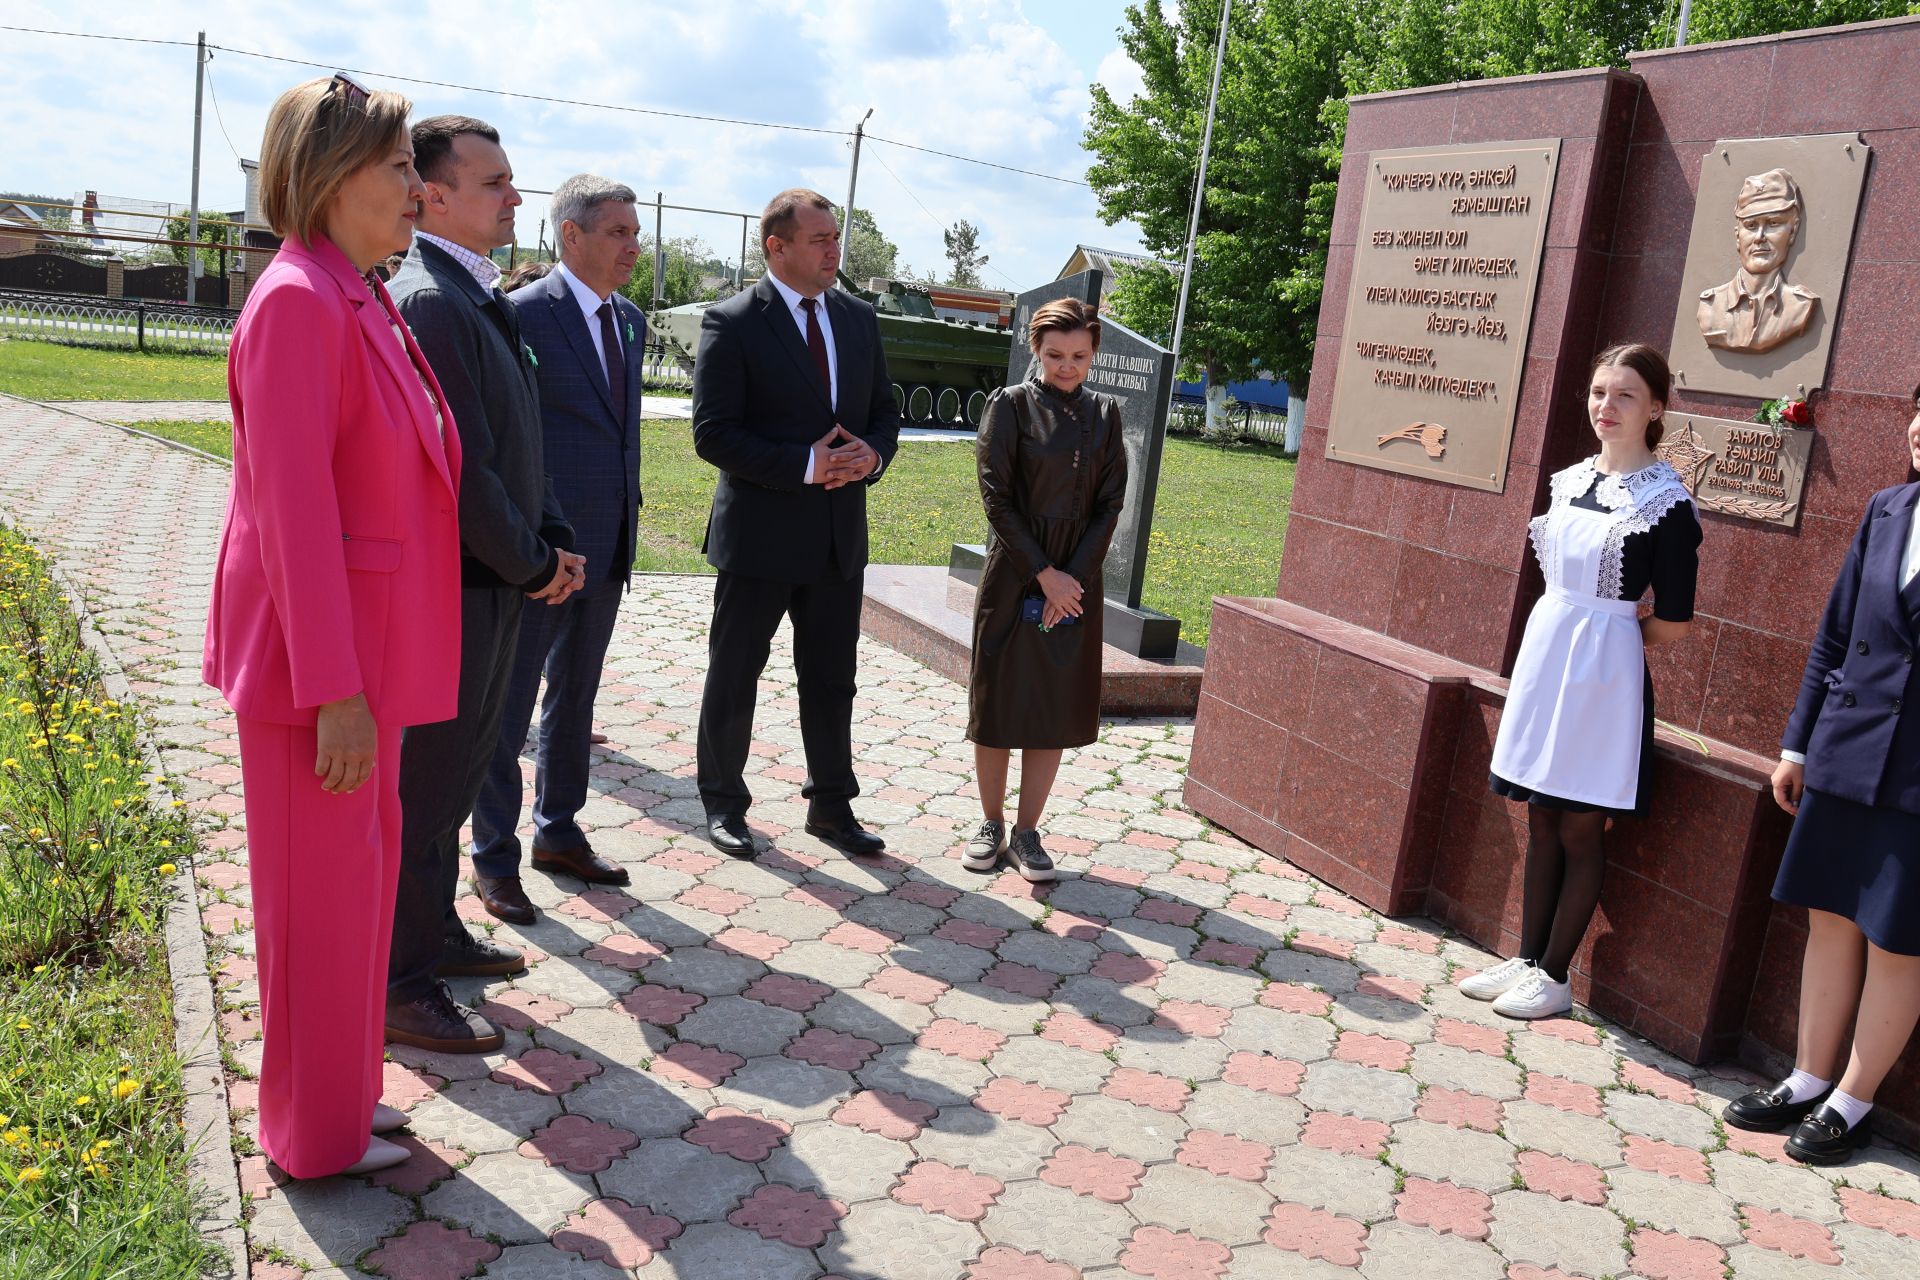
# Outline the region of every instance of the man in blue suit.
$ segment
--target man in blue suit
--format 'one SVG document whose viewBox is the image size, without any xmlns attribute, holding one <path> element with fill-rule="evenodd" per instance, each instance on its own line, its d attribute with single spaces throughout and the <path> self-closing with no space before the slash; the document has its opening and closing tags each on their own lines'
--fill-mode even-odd
<svg viewBox="0 0 1920 1280">
<path fill-rule="evenodd" d="M 508 295 L 536 365 L 548 475 L 574 530 L 574 551 L 585 557 L 585 586 L 563 604 L 526 612 L 492 763 L 472 818 L 476 892 L 490 914 L 515 924 L 531 923 L 537 915 L 520 882 L 521 754 L 542 672 L 546 682 L 537 741 L 532 861 L 536 867 L 598 884 L 627 884 L 628 871 L 595 853 L 575 819 L 588 793 L 593 707 L 621 597 L 629 583 L 636 547 L 639 483 L 642 358 L 646 322 L 639 308 L 615 291 L 630 279 L 640 252 L 636 195 L 629 187 L 584 173 L 562 181 L 552 196 L 552 219 L 560 246 L 560 262 L 549 275 Z"/>
</svg>

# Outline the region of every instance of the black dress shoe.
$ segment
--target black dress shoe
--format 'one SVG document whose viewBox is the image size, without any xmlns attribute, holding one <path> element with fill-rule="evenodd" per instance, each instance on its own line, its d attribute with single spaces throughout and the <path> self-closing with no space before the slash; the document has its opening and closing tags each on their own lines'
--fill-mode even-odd
<svg viewBox="0 0 1920 1280">
<path fill-rule="evenodd" d="M 487 939 L 467 936 L 448 939 L 435 972 L 438 977 L 496 977 L 522 972 L 526 967 L 523 955 L 518 951 Z"/>
<path fill-rule="evenodd" d="M 708 818 L 707 833 L 709 841 L 722 853 L 735 858 L 750 859 L 756 855 L 756 845 L 743 815 L 713 815 Z"/>
<path fill-rule="evenodd" d="M 1784 1081 L 1768 1089 L 1751 1091 L 1730 1102 L 1723 1111 L 1723 1121 L 1736 1128 L 1757 1132 L 1775 1132 L 1804 1119 L 1830 1095 L 1831 1088 L 1800 1102 L 1791 1102 Z"/>
<path fill-rule="evenodd" d="M 809 818 L 805 824 L 805 831 L 851 856 L 873 856 L 884 852 L 885 844 L 882 838 L 865 830 L 850 813 L 843 817 L 830 820 Z"/>
<path fill-rule="evenodd" d="M 534 844 L 532 852 L 532 864 L 541 870 L 568 874 L 592 884 L 625 885 L 630 884 L 630 875 L 627 870 L 598 855 L 587 842 L 565 850 L 550 850 Z"/>
<path fill-rule="evenodd" d="M 1870 1140 L 1871 1116 L 1865 1117 L 1849 1130 L 1843 1117 L 1830 1106 L 1823 1104 L 1801 1122 L 1785 1144 L 1786 1154 L 1797 1161 L 1812 1165 L 1826 1166 L 1844 1163 L 1854 1151 L 1866 1145 Z"/>
<path fill-rule="evenodd" d="M 387 1006 L 385 1017 L 385 1037 L 389 1042 L 404 1044 L 436 1052 L 459 1054 L 494 1052 L 504 1045 L 504 1036 L 480 1015 L 456 1003 L 444 982 L 436 981 L 428 994 L 407 1004 Z"/>
<path fill-rule="evenodd" d="M 476 874 L 473 882 L 476 895 L 488 913 L 497 918 L 516 925 L 529 925 L 537 920 L 537 911 L 525 893 L 519 877 L 515 876 L 498 878 Z"/>
</svg>

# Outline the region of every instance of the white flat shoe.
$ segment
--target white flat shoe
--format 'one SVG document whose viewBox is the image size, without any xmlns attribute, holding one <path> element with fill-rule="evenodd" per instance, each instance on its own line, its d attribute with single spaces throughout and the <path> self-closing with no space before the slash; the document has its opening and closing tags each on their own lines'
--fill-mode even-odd
<svg viewBox="0 0 1920 1280">
<path fill-rule="evenodd" d="M 409 1159 L 411 1154 L 407 1149 L 378 1137 L 370 1137 L 368 1145 L 361 1159 L 341 1171 L 345 1175 L 363 1175 L 398 1165 Z"/>
<path fill-rule="evenodd" d="M 1488 1001 L 1494 1000 L 1520 984 L 1532 970 L 1531 964 L 1522 958 L 1515 957 L 1460 981 L 1457 986 L 1463 994 L 1475 1000 Z"/>
<path fill-rule="evenodd" d="M 1534 967 L 1522 981 L 1493 1002 L 1492 1011 L 1508 1017 L 1529 1020 L 1555 1016 L 1569 1012 L 1572 1007 L 1570 983 L 1555 982 L 1542 970 Z"/>
<path fill-rule="evenodd" d="M 406 1127 L 410 1122 L 409 1116 L 404 1112 L 383 1103 L 376 1103 L 372 1116 L 370 1132 L 375 1135 L 387 1133 Z"/>
</svg>

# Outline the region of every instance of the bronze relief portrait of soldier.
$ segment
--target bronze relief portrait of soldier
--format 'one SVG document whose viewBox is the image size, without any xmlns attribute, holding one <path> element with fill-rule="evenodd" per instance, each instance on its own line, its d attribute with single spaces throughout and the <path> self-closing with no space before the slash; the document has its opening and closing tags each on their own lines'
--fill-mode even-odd
<svg viewBox="0 0 1920 1280">
<path fill-rule="evenodd" d="M 1788 170 L 1775 168 L 1747 177 L 1734 200 L 1734 238 L 1740 266 L 1731 280 L 1700 293 L 1696 321 L 1708 346 L 1731 351 L 1765 353 L 1806 331 L 1820 301 L 1819 296 L 1785 278 L 1785 264 L 1803 223 L 1800 190 Z"/>
</svg>

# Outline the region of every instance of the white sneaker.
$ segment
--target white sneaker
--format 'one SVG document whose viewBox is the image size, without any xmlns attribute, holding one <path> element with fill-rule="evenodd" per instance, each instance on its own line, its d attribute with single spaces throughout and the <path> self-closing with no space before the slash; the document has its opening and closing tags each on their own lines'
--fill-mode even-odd
<svg viewBox="0 0 1920 1280">
<path fill-rule="evenodd" d="M 961 861 L 964 868 L 975 872 L 988 872 L 995 869 L 1008 846 L 1007 826 L 1004 821 L 984 820 L 969 843 Z"/>
<path fill-rule="evenodd" d="M 1516 1019 L 1537 1019 L 1568 1013 L 1572 1009 L 1571 984 L 1553 981 L 1543 970 L 1533 967 L 1518 984 L 1495 1000 L 1492 1006 L 1494 1012 Z"/>
<path fill-rule="evenodd" d="M 376 1135 L 390 1132 L 406 1127 L 410 1122 L 409 1116 L 404 1112 L 386 1104 L 377 1102 L 373 1111 L 371 1121 L 371 1133 Z"/>
<path fill-rule="evenodd" d="M 368 1145 L 361 1159 L 341 1171 L 346 1175 L 362 1175 L 398 1165 L 409 1159 L 412 1153 L 407 1149 L 378 1137 L 370 1137 Z"/>
<path fill-rule="evenodd" d="M 1533 969 L 1529 961 L 1516 957 L 1459 981 L 1458 988 L 1463 994 L 1475 1000 L 1491 1001 L 1520 984 Z"/>
</svg>

